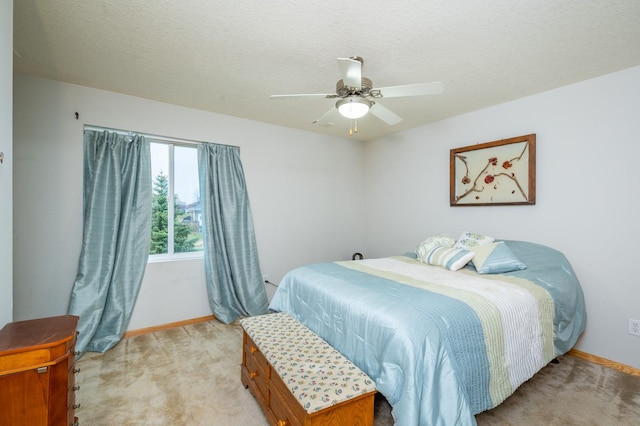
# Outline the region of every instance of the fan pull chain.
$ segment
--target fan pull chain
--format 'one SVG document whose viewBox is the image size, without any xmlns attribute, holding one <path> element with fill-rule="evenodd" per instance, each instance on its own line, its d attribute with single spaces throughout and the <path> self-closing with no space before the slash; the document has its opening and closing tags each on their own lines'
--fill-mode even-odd
<svg viewBox="0 0 640 426">
<path fill-rule="evenodd" d="M 351 123 L 349 131 L 349 136 L 352 136 L 353 134 L 358 132 L 357 123 L 357 119 L 356 121 L 355 119 L 351 121 Z"/>
</svg>

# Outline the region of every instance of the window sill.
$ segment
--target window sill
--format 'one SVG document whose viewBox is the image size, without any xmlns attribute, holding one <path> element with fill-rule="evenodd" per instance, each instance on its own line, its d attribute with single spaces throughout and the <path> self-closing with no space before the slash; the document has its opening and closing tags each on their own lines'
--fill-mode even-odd
<svg viewBox="0 0 640 426">
<path fill-rule="evenodd" d="M 194 253 L 187 253 L 168 255 L 150 255 L 148 259 L 147 263 L 153 263 L 168 262 L 181 261 L 200 260 L 204 259 L 204 252 L 196 252 Z"/>
</svg>

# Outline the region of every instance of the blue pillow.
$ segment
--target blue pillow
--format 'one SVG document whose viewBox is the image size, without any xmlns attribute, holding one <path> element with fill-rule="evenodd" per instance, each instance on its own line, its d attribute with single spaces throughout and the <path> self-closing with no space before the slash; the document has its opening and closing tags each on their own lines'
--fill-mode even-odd
<svg viewBox="0 0 640 426">
<path fill-rule="evenodd" d="M 502 273 L 526 269 L 526 265 L 513 253 L 503 241 L 469 248 L 469 250 L 475 253 L 471 261 L 479 274 L 487 274 Z"/>
</svg>

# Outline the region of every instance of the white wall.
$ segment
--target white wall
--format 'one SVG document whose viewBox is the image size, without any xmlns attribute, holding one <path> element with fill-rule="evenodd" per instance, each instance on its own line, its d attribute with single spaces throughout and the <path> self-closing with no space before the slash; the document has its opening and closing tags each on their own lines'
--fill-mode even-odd
<svg viewBox="0 0 640 426">
<path fill-rule="evenodd" d="M 366 229 L 377 231 L 367 233 L 366 247 L 372 257 L 412 251 L 420 241 L 435 233 L 445 232 L 455 237 L 467 230 L 507 239 L 529 240 L 559 249 L 569 258 L 581 282 L 585 293 L 588 316 L 587 330 L 577 344 L 577 349 L 640 369 L 640 337 L 627 335 L 627 318 L 640 319 L 640 277 L 638 269 L 638 242 L 640 238 L 638 160 L 640 156 L 640 66 L 627 70 L 450 119 L 368 143 L 366 151 Z M 522 135 L 537 133 L 537 201 L 535 206 L 477 207 L 449 207 L 449 149 Z"/>
<path fill-rule="evenodd" d="M 242 159 L 253 213 L 262 272 L 277 283 L 288 270 L 305 263 L 350 258 L 352 252 L 362 250 L 364 229 L 361 221 L 364 196 L 363 143 L 351 139 L 330 137 L 142 99 L 124 95 L 17 74 L 14 83 L 15 181 L 15 272 L 14 306 L 17 320 L 65 313 L 76 272 L 82 237 L 82 124 L 88 124 L 240 146 Z M 149 263 L 130 329 L 142 328 L 211 314 L 205 296 L 202 261 Z M 79 121 L 73 116 L 76 111 L 81 115 Z"/>
<path fill-rule="evenodd" d="M 0 328 L 13 319 L 13 267 L 12 262 L 13 256 L 12 239 L 13 233 L 12 194 L 13 144 L 12 137 L 13 47 L 13 0 L 0 0 L 0 152 L 4 152 L 5 160 L 0 166 Z"/>
</svg>

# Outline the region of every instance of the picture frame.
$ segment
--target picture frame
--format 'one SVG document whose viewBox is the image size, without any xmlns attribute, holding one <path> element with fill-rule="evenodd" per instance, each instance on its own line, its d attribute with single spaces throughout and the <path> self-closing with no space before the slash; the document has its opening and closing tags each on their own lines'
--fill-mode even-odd
<svg viewBox="0 0 640 426">
<path fill-rule="evenodd" d="M 450 150 L 450 206 L 527 205 L 534 205 L 536 200 L 536 188 L 535 184 L 536 176 L 536 133 L 512 138 L 478 144 Z"/>
</svg>

